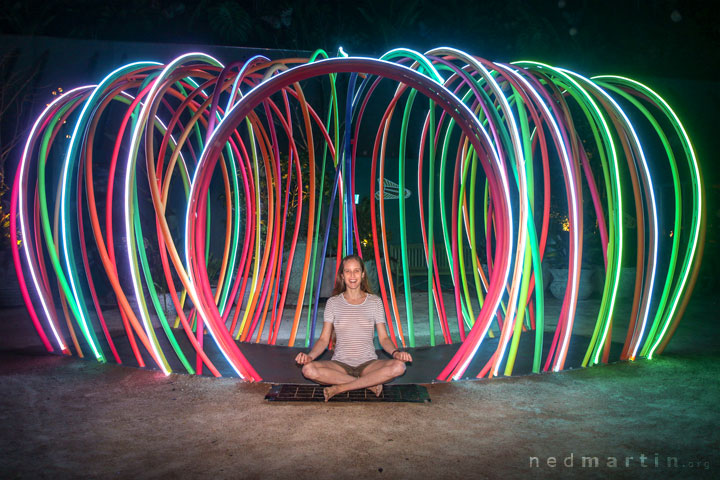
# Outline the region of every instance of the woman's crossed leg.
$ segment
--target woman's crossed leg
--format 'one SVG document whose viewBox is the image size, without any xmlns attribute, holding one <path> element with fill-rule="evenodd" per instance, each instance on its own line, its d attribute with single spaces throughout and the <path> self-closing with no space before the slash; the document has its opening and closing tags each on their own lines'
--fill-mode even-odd
<svg viewBox="0 0 720 480">
<path fill-rule="evenodd" d="M 340 365 L 331 361 L 314 361 L 303 366 L 302 372 L 305 377 L 318 383 L 328 385 L 324 390 L 325 401 L 340 393 L 363 388 L 369 388 L 376 396 L 380 396 L 384 384 L 405 373 L 405 363 L 398 360 L 377 359 L 370 362 L 362 369 L 359 377 L 352 376 Z"/>
</svg>

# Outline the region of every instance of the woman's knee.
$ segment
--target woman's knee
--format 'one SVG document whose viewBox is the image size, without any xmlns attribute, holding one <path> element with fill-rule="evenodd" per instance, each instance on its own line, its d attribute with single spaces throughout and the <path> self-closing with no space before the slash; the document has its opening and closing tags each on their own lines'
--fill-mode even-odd
<svg viewBox="0 0 720 480">
<path fill-rule="evenodd" d="M 302 368 L 302 373 L 304 377 L 311 379 L 313 379 L 317 377 L 317 368 L 313 361 L 312 363 L 305 364 Z"/>
<path fill-rule="evenodd" d="M 395 377 L 400 376 L 404 374 L 406 370 L 406 366 L 404 362 L 397 360 L 392 359 L 391 362 L 390 366 L 392 373 Z"/>
</svg>

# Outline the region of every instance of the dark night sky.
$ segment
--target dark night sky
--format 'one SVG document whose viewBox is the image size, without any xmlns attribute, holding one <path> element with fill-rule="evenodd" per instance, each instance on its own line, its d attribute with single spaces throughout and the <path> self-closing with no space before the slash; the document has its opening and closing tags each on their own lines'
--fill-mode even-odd
<svg viewBox="0 0 720 480">
<path fill-rule="evenodd" d="M 352 54 L 377 55 L 399 46 L 423 50 L 442 45 L 450 45 L 493 60 L 507 61 L 530 58 L 584 71 L 710 79 L 716 75 L 720 42 L 720 17 L 716 1 L 644 0 L 534 0 L 427 1 L 415 0 L 385 0 L 345 1 L 311 0 L 300 1 L 220 0 L 187 1 L 177 0 L 28 0 L 24 1 L 5 1 L 0 13 L 0 31 L 6 34 L 39 35 L 94 39 L 207 44 L 306 50 L 324 48 L 333 52 L 341 45 Z"/>
</svg>

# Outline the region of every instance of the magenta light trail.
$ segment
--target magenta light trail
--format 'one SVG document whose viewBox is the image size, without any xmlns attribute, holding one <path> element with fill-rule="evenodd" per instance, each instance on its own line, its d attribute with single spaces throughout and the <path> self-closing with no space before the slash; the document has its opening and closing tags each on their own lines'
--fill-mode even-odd
<svg viewBox="0 0 720 480">
<path fill-rule="evenodd" d="M 260 56 L 226 66 L 204 53 L 187 53 L 166 64 L 142 62 L 121 66 L 94 85 L 70 90 L 47 106 L 31 127 L 13 183 L 11 213 L 14 263 L 29 316 L 47 351 L 93 355 L 99 361 L 124 362 L 111 337 L 102 308 L 112 298 L 134 360 L 169 373 L 179 364 L 189 373 L 221 375 L 213 361 L 225 362 L 233 374 L 247 381 L 263 380 L 239 348 L 238 341 L 294 347 L 313 344 L 323 282 L 323 260 L 355 252 L 374 262 L 391 336 L 397 346 L 435 345 L 437 333 L 444 344 L 458 344 L 448 364 L 433 365 L 437 381 L 452 379 L 511 374 L 518 354 L 533 358 L 532 372 L 563 370 L 570 347 L 586 352 L 581 366 L 609 362 L 612 338 L 625 338 L 620 359 L 651 358 L 664 350 L 684 312 L 696 280 L 704 244 L 704 195 L 699 167 L 688 134 L 669 105 L 656 92 L 634 80 L 615 76 L 588 77 L 537 62 L 495 63 L 446 46 L 422 53 L 397 48 L 378 59 L 316 53 L 312 58 L 270 59 Z M 595 324 L 577 326 L 582 266 L 591 240 L 603 248 L 604 283 Z M 543 280 L 550 262 L 568 271 L 558 318 L 546 318 Z M 671 208 L 658 208 L 658 178 L 672 179 Z M 616 306 L 625 290 L 632 292 L 630 317 L 618 317 Z M 410 300 L 417 289 L 428 293 L 427 304 L 420 309 Z M 410 281 L 415 271 L 427 279 L 423 287 Z M 636 231 L 628 230 L 624 218 L 636 218 Z M 302 308 L 307 308 L 307 326 L 301 329 Z M 533 340 L 521 349 L 520 338 L 526 334 Z M 442 285 L 455 307 L 446 306 Z M 211 361 L 208 348 L 220 351 Z M 205 330 L 214 344 L 203 343 Z M 291 308 L 291 290 L 299 297 Z M 634 266 L 634 278 L 623 272 Z M 384 185 L 397 185 L 397 195 Z"/>
</svg>

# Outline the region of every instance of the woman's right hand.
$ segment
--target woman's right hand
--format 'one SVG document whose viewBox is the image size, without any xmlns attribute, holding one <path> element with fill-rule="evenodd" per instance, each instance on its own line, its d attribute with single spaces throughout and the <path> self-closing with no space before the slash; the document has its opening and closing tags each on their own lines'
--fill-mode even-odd
<svg viewBox="0 0 720 480">
<path fill-rule="evenodd" d="M 297 364 L 304 365 L 309 363 L 313 361 L 313 359 L 307 354 L 303 352 L 301 352 L 295 357 L 295 361 Z"/>
</svg>

